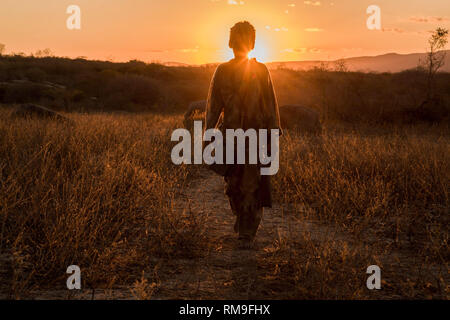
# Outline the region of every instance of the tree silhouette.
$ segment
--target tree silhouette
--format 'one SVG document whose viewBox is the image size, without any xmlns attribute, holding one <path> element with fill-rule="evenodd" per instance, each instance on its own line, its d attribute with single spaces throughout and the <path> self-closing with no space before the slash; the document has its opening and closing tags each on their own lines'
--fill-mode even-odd
<svg viewBox="0 0 450 320">
<path fill-rule="evenodd" d="M 53 56 L 53 55 L 52 51 L 48 48 L 45 49 L 36 51 L 37 52 L 33 55 L 36 57 L 49 57 Z"/>
<path fill-rule="evenodd" d="M 440 27 L 438 27 L 432 34 L 428 41 L 428 49 L 427 54 L 425 60 L 420 63 L 422 68 L 426 71 L 427 75 L 427 101 L 431 100 L 435 98 L 435 76 L 439 69 L 444 65 L 446 53 L 443 49 L 444 49 L 448 41 L 448 30 Z"/>
</svg>

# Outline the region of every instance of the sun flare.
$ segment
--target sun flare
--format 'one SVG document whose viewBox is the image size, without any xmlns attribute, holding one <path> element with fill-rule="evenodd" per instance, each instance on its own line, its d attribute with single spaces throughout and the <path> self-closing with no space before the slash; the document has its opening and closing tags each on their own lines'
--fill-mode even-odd
<svg viewBox="0 0 450 320">
<path fill-rule="evenodd" d="M 255 43 L 255 48 L 251 51 L 249 52 L 248 57 L 249 58 L 255 58 L 260 62 L 268 62 L 269 57 L 269 53 L 267 47 L 264 43 L 264 42 L 259 39 L 257 39 Z M 232 49 L 228 49 L 226 57 L 227 60 L 233 59 L 234 55 Z"/>
<path fill-rule="evenodd" d="M 249 58 L 256 58 L 258 61 L 263 62 L 267 62 L 268 60 L 268 52 L 267 48 L 261 41 L 257 41 L 255 44 L 255 47 L 248 55 Z"/>
</svg>

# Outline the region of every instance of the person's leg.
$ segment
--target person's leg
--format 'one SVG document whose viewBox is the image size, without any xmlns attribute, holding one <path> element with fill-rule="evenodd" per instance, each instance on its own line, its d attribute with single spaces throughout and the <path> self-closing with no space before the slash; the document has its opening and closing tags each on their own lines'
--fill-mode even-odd
<svg viewBox="0 0 450 320">
<path fill-rule="evenodd" d="M 251 227 L 253 240 L 255 237 L 261 221 L 263 213 L 263 208 L 261 207 L 253 211 L 252 216 Z"/>
<path fill-rule="evenodd" d="M 254 210 L 250 210 L 245 212 L 239 215 L 239 225 L 238 223 L 239 234 L 240 246 L 244 248 L 252 248 L 254 241 L 260 222 L 261 222 L 263 209 L 261 207 Z"/>
<path fill-rule="evenodd" d="M 239 237 L 237 238 L 240 240 L 247 240 L 249 241 L 253 239 L 253 236 L 252 221 L 250 212 L 240 212 L 238 216 L 239 221 L 238 224 Z"/>
<path fill-rule="evenodd" d="M 235 217 L 234 232 L 237 233 L 239 232 L 239 213 L 237 209 L 236 203 L 234 202 L 237 202 L 230 197 L 229 200 L 230 206 L 233 213 Z"/>
<path fill-rule="evenodd" d="M 239 240 L 247 245 L 252 244 L 262 217 L 262 209 L 260 205 L 260 199 L 258 191 L 259 187 L 260 177 L 258 173 L 258 166 L 249 165 L 247 166 L 236 166 L 225 178 L 226 185 L 225 192 L 228 197 L 229 197 L 231 209 L 236 216 L 236 221 L 234 227 L 235 232 L 239 233 Z"/>
<path fill-rule="evenodd" d="M 237 233 L 239 232 L 239 219 L 241 208 L 242 196 L 240 192 L 240 186 L 242 178 L 242 166 L 235 166 L 229 168 L 228 174 L 224 177 L 225 185 L 225 193 L 229 199 L 230 207 L 235 217 L 234 231 Z"/>
</svg>

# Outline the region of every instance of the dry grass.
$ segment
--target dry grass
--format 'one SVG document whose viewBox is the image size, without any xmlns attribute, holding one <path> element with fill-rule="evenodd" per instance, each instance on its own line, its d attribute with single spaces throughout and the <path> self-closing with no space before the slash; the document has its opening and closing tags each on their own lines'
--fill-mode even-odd
<svg viewBox="0 0 450 320">
<path fill-rule="evenodd" d="M 12 255 L 9 296 L 15 298 L 24 297 L 29 290 L 64 286 L 67 266 L 75 264 L 82 268 L 84 286 L 90 288 L 106 288 L 130 282 L 140 275 L 142 270 L 153 270 L 152 257 L 194 256 L 203 239 L 199 222 L 191 216 L 173 215 L 173 200 L 177 191 L 185 185 L 188 174 L 187 168 L 172 165 L 170 161 L 170 134 L 173 129 L 180 126 L 181 120 L 177 117 L 164 118 L 150 115 L 144 116 L 73 115 L 76 124 L 72 127 L 46 120 L 10 120 L 6 110 L 1 110 L 0 123 L 0 245 L 2 251 Z"/>
<path fill-rule="evenodd" d="M 272 264 L 279 262 L 285 269 L 283 275 L 292 274 L 291 280 L 297 282 L 295 297 L 312 298 L 413 298 L 448 297 L 448 269 L 449 253 L 448 248 L 450 157 L 450 141 L 448 126 L 437 127 L 369 128 L 361 128 L 348 132 L 341 130 L 329 130 L 320 137 L 302 137 L 296 134 L 288 134 L 282 143 L 280 172 L 277 177 L 275 187 L 279 201 L 298 207 L 305 204 L 312 210 L 296 210 L 300 219 L 313 219 L 328 225 L 335 233 L 328 234 L 328 241 L 317 242 L 305 235 L 293 235 L 286 243 L 286 250 L 276 259 L 272 258 Z M 366 279 L 365 270 L 370 264 L 377 264 L 383 269 L 383 293 L 371 293 L 362 286 Z M 339 240 L 339 234 L 343 235 L 343 240 Z"/>
<path fill-rule="evenodd" d="M 8 110 L 0 110 L 0 247 L 2 255 L 11 261 L 1 280 L 10 298 L 29 298 L 31 290 L 64 289 L 67 266 L 75 263 L 82 268 L 84 287 L 109 289 L 124 285 L 132 288 L 133 297 L 145 299 L 152 298 L 160 286 L 165 272 L 159 261 L 199 257 L 207 251 L 208 239 L 204 231 L 205 219 L 173 206 L 179 190 L 185 188 L 196 168 L 171 165 L 170 159 L 170 132 L 181 125 L 182 117 L 146 115 L 68 115 L 76 122 L 72 127 L 45 120 L 12 120 L 7 117 Z M 329 125 L 321 137 L 306 137 L 289 131 L 282 139 L 281 168 L 274 182 L 277 201 L 298 219 L 318 221 L 330 230 L 323 241 L 308 233 L 280 235 L 273 243 L 273 249 L 262 253 L 262 259 L 258 260 L 257 298 L 448 298 L 448 228 L 450 165 L 450 140 L 448 127 L 359 128 L 351 130 Z M 383 291 L 371 292 L 365 288 L 366 267 L 377 263 L 382 269 Z M 301 209 L 305 204 L 310 210 Z"/>
</svg>

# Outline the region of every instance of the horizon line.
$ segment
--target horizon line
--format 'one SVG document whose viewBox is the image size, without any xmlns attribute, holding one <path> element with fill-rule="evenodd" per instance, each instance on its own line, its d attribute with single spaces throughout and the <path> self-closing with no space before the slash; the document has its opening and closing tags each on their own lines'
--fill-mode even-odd
<svg viewBox="0 0 450 320">
<path fill-rule="evenodd" d="M 194 64 L 176 61 L 172 61 L 168 60 L 167 61 L 157 60 L 142 60 L 135 58 L 131 58 L 127 60 L 119 60 L 115 61 L 106 57 L 104 59 L 85 56 L 80 56 L 74 57 L 50 54 L 51 55 L 40 56 L 36 56 L 32 53 L 27 54 L 23 52 L 11 52 L 9 53 L 0 54 L 0 57 L 13 56 L 19 56 L 31 58 L 60 58 L 64 59 L 77 60 L 81 59 L 91 61 L 96 61 L 116 63 L 127 63 L 133 61 L 137 61 L 142 62 L 148 64 L 159 64 L 163 65 L 168 64 L 177 64 L 181 66 L 193 66 L 191 67 L 201 66 L 214 65 L 229 61 L 232 59 L 222 61 L 209 62 L 198 64 Z M 318 59 L 310 60 L 312 59 L 298 60 L 282 60 L 266 61 L 261 63 L 267 64 L 282 63 L 311 62 L 309 63 L 320 62 L 335 62 L 341 60 L 345 60 L 359 58 L 373 58 L 392 54 L 393 55 L 397 55 L 404 56 L 418 54 L 425 54 L 428 52 L 413 52 L 407 53 L 389 52 L 373 55 L 351 56 L 351 57 L 331 59 Z M 445 51 L 450 52 L 450 49 L 440 50 L 441 51 Z"/>
</svg>

